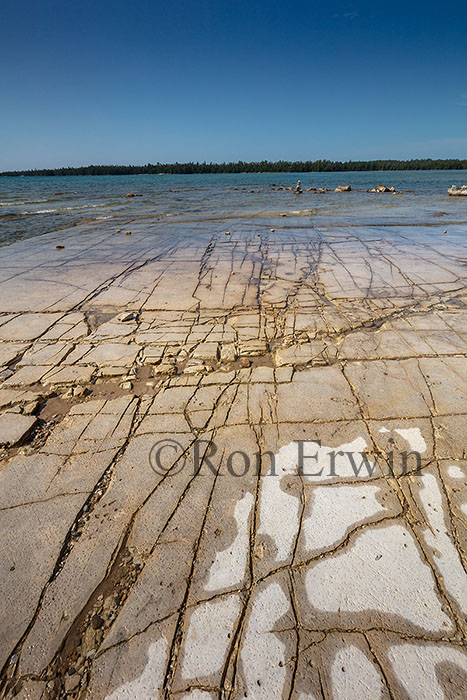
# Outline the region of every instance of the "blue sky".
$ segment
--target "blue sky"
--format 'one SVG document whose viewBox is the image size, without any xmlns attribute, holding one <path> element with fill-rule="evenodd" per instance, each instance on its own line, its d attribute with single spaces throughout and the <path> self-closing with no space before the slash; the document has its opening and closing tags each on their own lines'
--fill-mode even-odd
<svg viewBox="0 0 467 700">
<path fill-rule="evenodd" d="M 205 160 L 410 158 L 415 157 L 467 157 L 467 4 L 431 2 L 351 2 L 208 0 L 189 2 L 178 0 L 0 0 L 0 86 L 0 170 L 96 163 L 136 163 Z"/>
</svg>

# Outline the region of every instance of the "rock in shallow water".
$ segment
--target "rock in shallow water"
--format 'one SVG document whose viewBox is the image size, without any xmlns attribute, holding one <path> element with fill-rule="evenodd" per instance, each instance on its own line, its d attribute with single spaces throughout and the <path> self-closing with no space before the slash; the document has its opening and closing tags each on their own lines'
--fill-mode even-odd
<svg viewBox="0 0 467 700">
<path fill-rule="evenodd" d="M 467 185 L 463 185 L 459 187 L 453 185 L 448 190 L 449 195 L 452 196 L 467 196 Z"/>
<path fill-rule="evenodd" d="M 385 193 L 390 192 L 394 192 L 395 190 L 394 186 L 388 187 L 386 185 L 380 184 L 374 188 L 369 190 L 370 192 Z"/>
</svg>

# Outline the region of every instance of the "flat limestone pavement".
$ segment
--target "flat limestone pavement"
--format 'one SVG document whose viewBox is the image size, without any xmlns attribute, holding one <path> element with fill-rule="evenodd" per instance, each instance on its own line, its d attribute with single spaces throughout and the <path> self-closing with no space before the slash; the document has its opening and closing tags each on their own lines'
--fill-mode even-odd
<svg viewBox="0 0 467 700">
<path fill-rule="evenodd" d="M 451 226 L 447 237 L 435 226 L 331 225 L 292 217 L 230 220 L 228 237 L 220 221 L 135 222 L 131 238 L 104 227 L 48 234 L 0 250 L 0 427 L 1 431 L 0 510 L 1 569 L 0 624 L 1 693 L 4 698 L 182 699 L 291 698 L 298 700 L 405 698 L 462 698 L 467 694 L 465 541 L 467 312 L 465 224 Z"/>
</svg>

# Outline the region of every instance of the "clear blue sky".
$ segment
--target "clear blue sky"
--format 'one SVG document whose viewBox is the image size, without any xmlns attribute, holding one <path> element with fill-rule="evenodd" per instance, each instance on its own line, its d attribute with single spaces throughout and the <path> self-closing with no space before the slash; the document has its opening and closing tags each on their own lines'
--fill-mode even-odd
<svg viewBox="0 0 467 700">
<path fill-rule="evenodd" d="M 0 170 L 96 163 L 142 164 L 155 161 L 353 158 L 467 157 L 467 2 L 379 2 L 244 0 L 44 0 L 0 0 L 0 86 Z"/>
</svg>

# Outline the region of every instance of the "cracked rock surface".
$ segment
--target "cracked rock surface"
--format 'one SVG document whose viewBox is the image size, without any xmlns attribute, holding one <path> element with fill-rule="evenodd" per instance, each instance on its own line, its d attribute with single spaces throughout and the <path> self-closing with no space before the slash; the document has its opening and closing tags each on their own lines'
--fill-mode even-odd
<svg viewBox="0 0 467 700">
<path fill-rule="evenodd" d="M 320 224 L 292 217 L 229 220 L 227 237 L 223 221 L 133 222 L 131 238 L 108 229 L 62 231 L 15 244 L 0 251 L 0 571 L 0 696 L 11 699 L 91 698 L 95 700 L 285 698 L 293 700 L 461 699 L 467 696 L 466 616 L 467 310 L 465 224 L 452 224 L 446 237 L 434 226 Z M 56 252 L 56 242 L 66 239 L 65 251 Z M 163 446 L 162 468 L 154 451 Z"/>
</svg>

